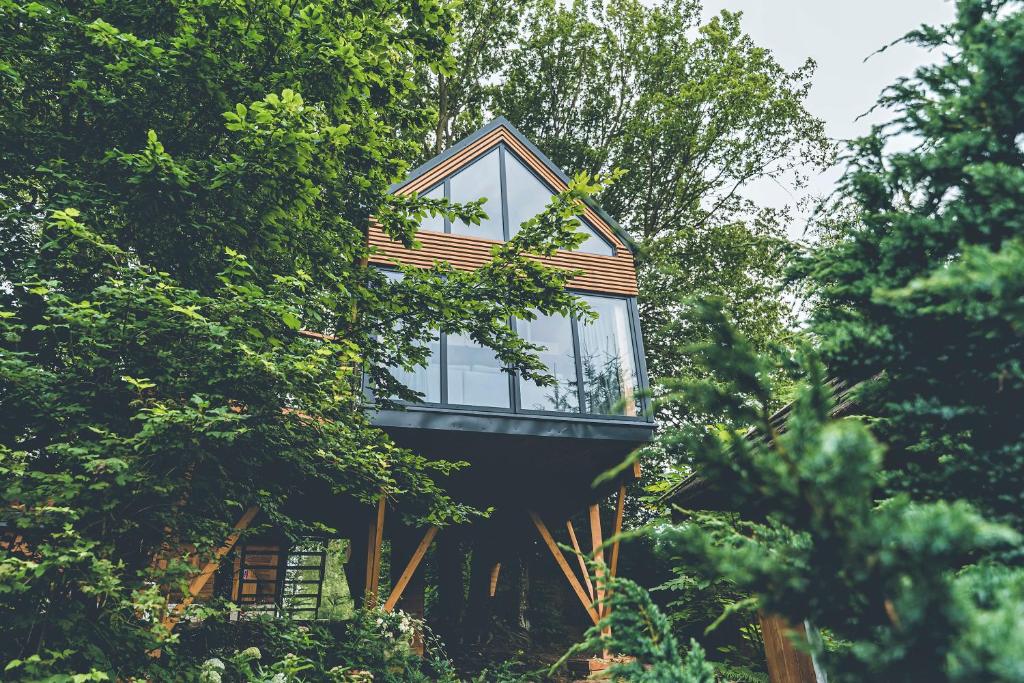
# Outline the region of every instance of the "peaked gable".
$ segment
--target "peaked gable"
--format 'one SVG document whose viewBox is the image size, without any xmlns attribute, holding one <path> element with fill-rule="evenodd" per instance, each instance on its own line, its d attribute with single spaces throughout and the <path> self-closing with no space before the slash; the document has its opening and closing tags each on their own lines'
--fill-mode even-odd
<svg viewBox="0 0 1024 683">
<path fill-rule="evenodd" d="M 502 143 L 513 153 L 512 157 L 543 182 L 548 192 L 559 193 L 568 188 L 569 177 L 536 147 L 504 117 L 497 117 L 486 125 L 412 171 L 405 180 L 392 186 L 391 191 L 397 194 L 429 191 L 446 177 L 454 176 L 498 148 Z M 633 249 L 632 242 L 621 228 L 594 203 L 589 202 L 584 208 L 584 225 L 591 227 L 604 239 L 615 248 Z M 512 166 L 506 165 L 506 174 Z M 540 210 L 547 204 L 546 200 Z"/>
<path fill-rule="evenodd" d="M 478 227 L 436 218 L 425 219 L 417 236 L 421 249 L 409 250 L 389 239 L 378 229 L 371 227 L 369 238 L 376 251 L 370 261 L 381 265 L 398 263 L 427 267 L 438 261 L 447 261 L 457 268 L 471 269 L 480 266 L 489 259 L 491 245 L 510 238 L 518 231 L 520 223 L 543 211 L 553 194 L 568 188 L 569 178 L 506 120 L 500 117 L 412 171 L 406 179 L 390 188 L 396 194 L 420 193 L 433 197 L 447 197 L 459 203 L 485 197 L 484 211 L 489 215 Z M 583 270 L 585 274 L 573 279 L 572 287 L 595 292 L 636 295 L 636 285 L 632 243 L 618 225 L 591 201 L 584 206 L 580 229 L 588 236 L 577 250 L 560 252 L 544 261 L 556 267 Z"/>
</svg>

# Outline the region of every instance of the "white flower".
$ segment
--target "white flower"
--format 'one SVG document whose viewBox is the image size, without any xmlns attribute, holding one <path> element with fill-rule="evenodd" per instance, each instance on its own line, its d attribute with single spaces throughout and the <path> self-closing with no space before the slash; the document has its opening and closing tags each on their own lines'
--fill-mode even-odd
<svg viewBox="0 0 1024 683">
<path fill-rule="evenodd" d="M 225 669 L 225 665 L 221 659 L 217 658 L 210 658 L 203 663 L 202 668 L 219 672 L 223 672 Z"/>
</svg>

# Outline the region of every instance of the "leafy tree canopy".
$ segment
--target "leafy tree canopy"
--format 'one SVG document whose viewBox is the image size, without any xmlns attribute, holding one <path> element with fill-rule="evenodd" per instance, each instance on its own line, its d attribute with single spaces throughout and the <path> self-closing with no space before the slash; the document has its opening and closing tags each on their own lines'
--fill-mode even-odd
<svg viewBox="0 0 1024 683">
<path fill-rule="evenodd" d="M 7 551 L 0 560 L 0 660 L 10 663 L 7 676 L 174 677 L 174 644 L 160 624 L 169 591 L 195 570 L 179 556 L 205 561 L 244 509 L 258 504 L 262 520 L 294 536 L 328 530 L 340 521 L 317 499 L 401 497 L 407 513 L 440 524 L 466 519 L 473 512 L 449 499 L 434 481 L 455 467 L 398 449 L 369 424 L 363 410 L 363 370 L 383 395 L 411 396 L 385 368 L 421 364 L 431 330 L 461 331 L 498 350 L 507 365 L 543 379 L 541 364 L 503 321 L 535 311 L 586 314 L 563 288 L 569 276 L 528 257 L 576 246 L 578 201 L 604 183 L 582 176 L 475 274 L 440 266 L 391 282 L 369 267 L 365 232 L 372 216 L 390 236 L 412 245 L 419 220 L 429 212 L 480 220 L 481 206 L 389 195 L 389 185 L 402 177 L 432 121 L 418 104 L 414 74 L 423 64 L 440 72 L 451 67 L 451 9 L 437 0 L 318 2 L 23 3 L 0 2 L 0 470 L 0 515 Z M 159 645 L 161 661 L 146 655 Z"/>
<path fill-rule="evenodd" d="M 742 31 L 739 14 L 724 12 L 702 25 L 700 3 L 687 0 L 666 0 L 650 5 L 633 0 L 577 1 L 566 6 L 549 1 L 534 3 L 523 21 L 522 38 L 511 54 L 493 99 L 494 110 L 507 116 L 559 164 L 572 171 L 623 168 L 627 175 L 601 196 L 601 205 L 622 223 L 639 245 L 640 306 L 651 371 L 655 376 L 678 376 L 697 371 L 681 348 L 708 335 L 695 321 L 686 302 L 695 295 L 722 297 L 732 320 L 763 346 L 783 334 L 786 306 L 777 294 L 786 248 L 783 214 L 757 207 L 743 197 L 743 190 L 756 179 L 779 176 L 827 161 L 832 153 L 821 123 L 803 107 L 814 65 L 811 61 L 790 72 Z"/>
<path fill-rule="evenodd" d="M 811 328 L 817 349 L 790 358 L 806 375 L 784 420 L 772 420 L 775 362 L 760 354 L 713 308 L 702 315 L 716 335 L 697 355 L 712 379 L 672 379 L 666 400 L 704 407 L 700 413 L 729 415 L 726 424 L 756 427 L 755 433 L 716 425 L 669 431 L 661 437 L 661 447 L 680 461 L 695 464 L 717 493 L 726 515 L 690 511 L 690 520 L 660 535 L 667 549 L 704 577 L 727 579 L 756 596 L 760 606 L 798 623 L 808 620 L 828 635 L 832 645 L 812 644 L 832 681 L 1021 681 L 1021 612 L 1024 599 L 1021 557 L 1022 341 L 1022 146 L 1020 80 L 1024 10 L 1021 2 L 961 0 L 952 25 L 913 32 L 907 39 L 944 51 L 940 61 L 897 83 L 881 101 L 897 111 L 896 123 L 858 141 L 836 213 L 829 215 L 828 238 L 802 258 L 795 271 L 815 298 Z M 858 410 L 871 416 L 872 434 L 858 417 L 836 420 L 825 368 L 847 380 L 867 379 L 855 395 Z M 887 145 L 894 132 L 911 134 L 918 144 L 895 153 Z"/>
</svg>

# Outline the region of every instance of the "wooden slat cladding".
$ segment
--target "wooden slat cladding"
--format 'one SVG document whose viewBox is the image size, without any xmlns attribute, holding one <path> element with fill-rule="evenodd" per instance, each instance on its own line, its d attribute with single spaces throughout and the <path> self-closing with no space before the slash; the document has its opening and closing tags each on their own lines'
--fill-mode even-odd
<svg viewBox="0 0 1024 683">
<path fill-rule="evenodd" d="M 456 268 L 463 270 L 473 270 L 490 261 L 492 247 L 499 242 L 468 236 L 422 231 L 417 234 L 421 249 L 406 249 L 399 243 L 392 241 L 378 227 L 371 227 L 369 234 L 370 245 L 377 250 L 369 262 L 379 265 L 394 265 L 399 264 L 430 268 L 435 262 L 446 261 Z M 546 265 L 566 269 L 582 269 L 584 273 L 571 281 L 572 287 L 588 291 L 633 296 L 637 293 L 635 272 L 632 254 L 622 247 L 615 256 L 605 256 L 573 252 L 560 252 L 554 256 L 541 259 Z"/>
<path fill-rule="evenodd" d="M 376 250 L 369 262 L 380 265 L 399 264 L 428 267 L 439 261 L 446 261 L 459 270 L 474 270 L 489 261 L 492 247 L 499 242 L 477 237 L 422 231 L 417 236 L 422 248 L 413 250 L 391 240 L 376 225 L 369 228 L 369 243 Z M 585 272 L 571 282 L 572 287 L 588 291 L 633 296 L 637 293 L 634 258 L 630 250 L 604 220 L 588 206 L 583 213 L 588 222 L 615 246 L 616 255 L 608 256 L 574 252 L 560 252 L 553 257 L 541 259 L 546 265 L 566 269 L 580 269 Z M 424 191 L 503 142 L 558 192 L 566 190 L 566 185 L 542 163 L 504 127 L 500 126 L 451 157 L 398 189 L 397 195 Z"/>
</svg>

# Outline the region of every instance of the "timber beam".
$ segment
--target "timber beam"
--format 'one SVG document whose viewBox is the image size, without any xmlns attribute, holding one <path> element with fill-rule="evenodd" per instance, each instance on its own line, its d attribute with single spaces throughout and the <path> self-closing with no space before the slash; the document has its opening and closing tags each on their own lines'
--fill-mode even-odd
<svg viewBox="0 0 1024 683">
<path fill-rule="evenodd" d="M 530 518 L 560 568 L 595 625 L 600 621 L 599 617 L 593 606 L 592 602 L 573 572 L 542 519 L 534 511 L 529 511 Z"/>
<path fill-rule="evenodd" d="M 426 531 L 420 543 L 410 558 L 408 563 L 392 590 L 383 607 L 384 612 L 391 612 L 397 604 L 403 592 L 418 568 L 438 531 L 438 527 L 432 525 Z"/>
<path fill-rule="evenodd" d="M 368 607 L 375 607 L 377 602 L 383 538 L 383 531 L 386 503 L 386 495 L 380 494 L 378 501 L 375 519 L 370 522 L 368 530 L 368 539 L 366 573 L 365 592 L 364 604 Z"/>
<path fill-rule="evenodd" d="M 172 631 L 180 620 L 185 609 L 192 603 L 208 582 L 218 568 L 224 556 L 231 551 L 239 539 L 241 534 L 252 522 L 259 510 L 258 506 L 250 506 L 242 515 L 233 527 L 233 531 L 226 540 L 224 544 L 215 551 L 213 557 L 190 582 L 188 592 L 179 603 L 174 606 L 171 611 L 163 620 L 163 626 L 168 632 Z"/>
</svg>

